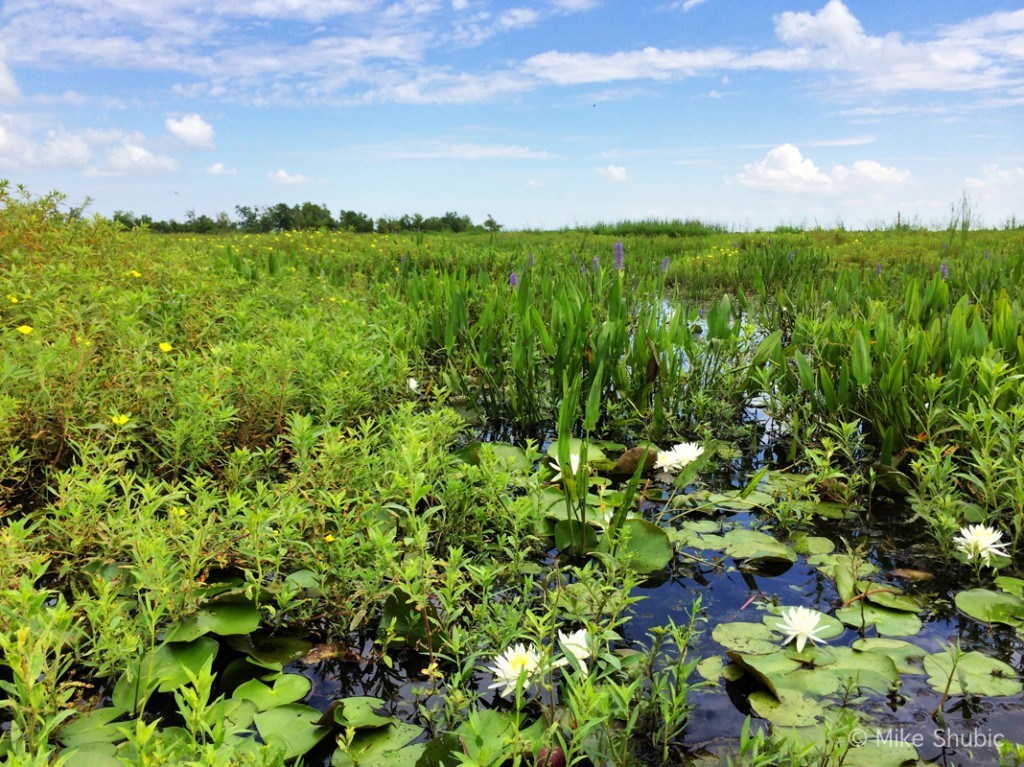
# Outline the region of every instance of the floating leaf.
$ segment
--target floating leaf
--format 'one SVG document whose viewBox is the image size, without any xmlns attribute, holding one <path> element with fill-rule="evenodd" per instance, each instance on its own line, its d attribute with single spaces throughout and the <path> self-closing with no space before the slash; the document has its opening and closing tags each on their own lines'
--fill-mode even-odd
<svg viewBox="0 0 1024 767">
<path fill-rule="evenodd" d="M 57 740 L 67 748 L 73 748 L 95 743 L 118 743 L 126 738 L 121 727 L 111 723 L 118 718 L 124 715 L 124 710 L 116 707 L 98 708 L 85 714 L 62 726 L 57 732 Z"/>
<path fill-rule="evenodd" d="M 735 663 L 761 683 L 773 694 L 777 694 L 777 678 L 801 668 L 803 664 L 786 656 L 781 650 L 772 654 L 758 655 L 738 652 L 734 650 L 728 650 L 726 654 Z"/>
<path fill-rule="evenodd" d="M 331 732 L 330 728 L 316 725 L 322 714 L 316 709 L 300 704 L 293 703 L 275 707 L 258 713 L 254 717 L 255 724 L 263 741 L 281 752 L 284 761 L 298 758 L 310 750 Z"/>
<path fill-rule="evenodd" d="M 759 562 L 779 562 L 792 563 L 797 560 L 797 555 L 792 549 L 765 533 L 743 528 L 739 528 L 730 531 L 723 536 L 726 543 L 725 553 L 737 559 L 746 560 L 755 560 Z"/>
<path fill-rule="evenodd" d="M 960 655 L 954 666 L 954 658 L 950 652 L 942 652 L 926 656 L 924 660 L 924 669 L 929 675 L 928 684 L 941 693 L 947 691 L 952 695 L 971 694 L 998 697 L 1019 695 L 1024 687 L 1017 679 L 1015 670 L 1008 664 L 975 651 L 970 651 Z"/>
<path fill-rule="evenodd" d="M 668 535 L 664 529 L 646 520 L 640 519 L 626 519 L 621 528 L 615 550 L 619 554 L 627 557 L 631 567 L 638 573 L 651 573 L 666 567 L 673 557 L 673 551 Z"/>
<path fill-rule="evenodd" d="M 816 536 L 809 536 L 805 534 L 798 534 L 793 537 L 793 541 L 792 545 L 795 552 L 800 555 L 809 556 L 828 554 L 835 550 L 835 545 L 830 539 Z"/>
<path fill-rule="evenodd" d="M 722 676 L 724 663 L 720 656 L 710 656 L 701 660 L 696 667 L 697 673 L 705 680 L 715 683 Z"/>
<path fill-rule="evenodd" d="M 851 646 L 855 651 L 879 653 L 886 656 L 893 660 L 900 674 L 923 674 L 923 659 L 928 653 L 919 647 L 909 642 L 902 640 L 878 637 L 857 639 Z"/>
<path fill-rule="evenodd" d="M 496 443 L 485 443 L 477 441 L 471 443 L 457 452 L 455 456 L 467 463 L 475 466 L 480 465 L 483 453 L 489 451 L 493 456 L 494 463 L 499 470 L 506 471 L 511 473 L 520 472 L 526 473 L 532 471 L 533 465 L 522 448 L 510 444 Z"/>
<path fill-rule="evenodd" d="M 207 603 L 194 614 L 184 619 L 167 631 L 163 638 L 168 642 L 190 642 L 208 633 L 220 635 L 240 635 L 249 634 L 257 630 L 260 620 L 260 612 L 251 602 L 224 601 Z"/>
<path fill-rule="evenodd" d="M 312 644 L 306 639 L 281 633 L 271 635 L 259 632 L 255 632 L 242 636 L 230 636 L 225 638 L 226 643 L 233 649 L 246 655 L 264 665 L 277 664 L 281 665 L 289 663 L 302 657 L 311 650 Z"/>
<path fill-rule="evenodd" d="M 778 727 L 800 727 L 814 725 L 820 720 L 822 713 L 821 703 L 817 699 L 806 696 L 794 689 L 782 689 L 777 696 L 765 691 L 756 691 L 750 694 L 749 701 L 751 708 L 757 715 L 770 721 Z"/>
<path fill-rule="evenodd" d="M 1000 576 L 995 578 L 994 583 L 1001 590 L 1012 595 L 1024 598 L 1024 579 L 1022 579 L 1006 576 Z"/>
<path fill-rule="evenodd" d="M 900 611 L 890 610 L 863 600 L 860 600 L 836 611 L 835 617 L 847 625 L 856 629 L 860 629 L 874 626 L 876 631 L 883 636 L 911 636 L 920 632 L 922 625 L 920 618 L 914 614 Z"/>
<path fill-rule="evenodd" d="M 302 700 L 309 692 L 311 688 L 311 681 L 300 674 L 283 674 L 273 681 L 273 685 L 269 686 L 258 679 L 253 679 L 240 685 L 232 694 L 232 698 L 251 700 L 260 712 L 278 706 Z"/>
<path fill-rule="evenodd" d="M 1016 627 L 1024 625 L 1024 598 L 1003 592 L 997 592 L 979 588 L 958 592 L 955 596 L 954 601 L 957 607 L 968 616 L 987 623 L 998 623 Z"/>
<path fill-rule="evenodd" d="M 595 550 L 598 544 L 597 533 L 593 527 L 587 524 L 581 525 L 576 519 L 564 519 L 557 522 L 554 528 L 555 547 L 560 551 L 570 553 L 575 556 L 579 556 Z"/>
<path fill-rule="evenodd" d="M 397 723 L 394 717 L 387 717 L 376 713 L 373 709 L 382 707 L 386 701 L 379 698 L 363 696 L 355 696 L 337 701 L 340 705 L 334 709 L 334 721 L 341 726 L 357 729 L 370 729 L 384 726 L 390 724 Z"/>
<path fill-rule="evenodd" d="M 202 637 L 188 643 L 166 643 L 141 658 L 124 673 L 115 685 L 111 699 L 113 706 L 130 713 L 136 713 L 154 691 L 169 692 L 177 690 L 189 683 L 190 676 L 197 676 L 205 666 L 211 666 L 219 648 L 216 641 L 208 637 Z"/>
<path fill-rule="evenodd" d="M 388 727 L 360 732 L 346 750 L 339 749 L 334 753 L 331 763 L 332 767 L 415 767 L 426 748 L 426 744 L 407 744 L 422 733 L 422 729 L 414 725 L 399 723 L 392 723 Z"/>
<path fill-rule="evenodd" d="M 717 624 L 712 632 L 712 639 L 728 649 L 748 654 L 760 655 L 772 653 L 779 650 L 778 635 L 763 623 L 732 622 Z"/>
</svg>

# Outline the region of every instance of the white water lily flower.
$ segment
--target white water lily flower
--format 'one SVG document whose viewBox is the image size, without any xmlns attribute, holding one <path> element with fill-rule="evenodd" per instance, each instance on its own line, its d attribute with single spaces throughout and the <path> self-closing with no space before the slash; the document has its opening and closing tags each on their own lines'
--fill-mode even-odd
<svg viewBox="0 0 1024 767">
<path fill-rule="evenodd" d="M 487 667 L 494 677 L 494 681 L 488 689 L 504 688 L 499 690 L 499 694 L 505 697 L 515 694 L 521 676 L 522 675 L 524 688 L 540 666 L 540 658 L 534 646 L 519 643 L 508 648 L 501 654 L 495 658 L 493 665 Z"/>
<path fill-rule="evenodd" d="M 581 457 L 580 453 L 570 452 L 570 474 L 575 477 L 578 473 L 581 461 Z M 562 468 L 559 463 L 558 458 L 554 457 L 552 461 L 553 466 L 556 470 L 556 475 L 552 477 L 551 482 L 558 482 L 562 477 Z"/>
<path fill-rule="evenodd" d="M 588 675 L 588 668 L 585 661 L 591 657 L 590 645 L 591 641 L 589 634 L 584 627 L 572 633 L 558 632 L 558 642 L 564 653 L 575 657 L 579 664 L 584 677 Z M 562 658 L 552 664 L 557 668 L 565 665 L 569 662 L 567 658 Z"/>
<path fill-rule="evenodd" d="M 783 622 L 776 624 L 777 628 L 785 632 L 786 636 L 783 644 L 787 644 L 795 639 L 798 652 L 802 652 L 807 641 L 824 644 L 825 640 L 817 636 L 817 632 L 823 630 L 825 626 L 819 626 L 821 614 L 816 611 L 803 607 L 790 608 L 783 616 Z"/>
<path fill-rule="evenodd" d="M 958 536 L 954 539 L 957 549 L 965 553 L 969 560 L 982 559 L 987 566 L 991 564 L 992 555 L 1009 556 L 1005 549 L 1008 544 L 1002 541 L 1002 533 L 996 529 L 979 524 L 961 528 Z"/>
<path fill-rule="evenodd" d="M 671 473 L 677 472 L 700 457 L 705 449 L 697 443 L 681 443 L 666 451 L 658 451 L 655 468 Z"/>
</svg>

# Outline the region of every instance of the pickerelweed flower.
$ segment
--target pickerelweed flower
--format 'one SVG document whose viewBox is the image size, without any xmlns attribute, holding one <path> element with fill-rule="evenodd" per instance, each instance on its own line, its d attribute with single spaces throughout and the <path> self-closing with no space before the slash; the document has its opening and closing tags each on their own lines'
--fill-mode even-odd
<svg viewBox="0 0 1024 767">
<path fill-rule="evenodd" d="M 879 262 L 876 266 L 876 276 L 881 276 L 882 272 L 882 266 Z"/>
<path fill-rule="evenodd" d="M 596 272 L 600 269 L 600 261 L 599 257 L 596 256 L 592 258 L 593 267 Z"/>
<path fill-rule="evenodd" d="M 987 565 L 991 565 L 992 555 L 1009 556 L 1005 549 L 1007 543 L 1003 542 L 1001 532 L 993 528 L 979 524 L 974 524 L 960 529 L 959 534 L 954 540 L 957 549 L 964 553 L 969 560 L 981 560 Z"/>
<path fill-rule="evenodd" d="M 510 274 L 509 280 L 509 284 L 511 288 L 517 289 L 519 285 L 519 278 L 514 269 Z"/>
<path fill-rule="evenodd" d="M 697 443 L 681 443 L 666 451 L 658 451 L 655 468 L 671 473 L 677 472 L 701 456 L 705 449 Z"/>
<path fill-rule="evenodd" d="M 942 262 L 940 266 L 940 270 L 943 280 L 948 279 L 949 272 L 949 268 L 946 262 Z"/>
<path fill-rule="evenodd" d="M 669 256 L 662 259 L 661 268 L 661 273 L 665 273 L 669 270 L 670 260 Z"/>
<path fill-rule="evenodd" d="M 795 607 L 789 609 L 783 616 L 783 622 L 775 626 L 786 633 L 783 644 L 787 644 L 795 639 L 798 652 L 802 652 L 807 641 L 824 644 L 825 640 L 816 635 L 825 627 L 819 626 L 821 614 L 816 611 L 803 607 Z"/>
<path fill-rule="evenodd" d="M 614 266 L 616 270 L 620 272 L 624 270 L 624 250 L 622 242 L 616 242 L 614 246 Z"/>
<path fill-rule="evenodd" d="M 493 665 L 487 667 L 494 677 L 493 683 L 489 685 L 489 689 L 498 689 L 501 696 L 506 697 L 515 694 L 521 678 L 525 687 L 538 669 L 540 664 L 539 655 L 533 645 L 519 643 L 508 648 L 501 654 L 494 659 Z"/>
</svg>

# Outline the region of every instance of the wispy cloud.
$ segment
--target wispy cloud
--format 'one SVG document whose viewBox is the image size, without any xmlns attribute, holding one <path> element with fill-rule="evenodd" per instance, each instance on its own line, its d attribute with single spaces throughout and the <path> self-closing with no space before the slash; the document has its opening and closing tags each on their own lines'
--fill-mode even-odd
<svg viewBox="0 0 1024 767">
<path fill-rule="evenodd" d="M 603 177 L 613 182 L 623 182 L 629 180 L 629 175 L 625 167 L 612 164 L 597 169 L 597 173 Z"/>
<path fill-rule="evenodd" d="M 439 158 L 469 160 L 488 160 L 499 159 L 530 160 L 549 159 L 554 156 L 549 152 L 516 145 L 484 145 L 469 143 L 422 142 L 412 145 L 384 148 L 375 154 L 383 159 L 435 159 Z"/>
<path fill-rule="evenodd" d="M 223 162 L 215 162 L 207 168 L 207 172 L 211 175 L 232 176 L 237 175 L 237 169 L 226 167 Z"/>
</svg>

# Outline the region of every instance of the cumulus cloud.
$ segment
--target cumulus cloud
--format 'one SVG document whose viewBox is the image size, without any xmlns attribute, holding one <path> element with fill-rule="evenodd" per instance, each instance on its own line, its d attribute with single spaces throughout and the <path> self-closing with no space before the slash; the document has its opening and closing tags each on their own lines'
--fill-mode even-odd
<svg viewBox="0 0 1024 767">
<path fill-rule="evenodd" d="M 613 182 L 622 182 L 628 180 L 629 176 L 625 167 L 612 164 L 607 165 L 609 166 L 597 169 L 598 174 L 607 179 Z"/>
<path fill-rule="evenodd" d="M 277 183 L 284 185 L 299 185 L 308 183 L 312 180 L 301 174 L 293 174 L 289 173 L 283 169 L 280 169 L 275 172 L 271 172 L 267 174 L 269 178 Z"/>
<path fill-rule="evenodd" d="M 111 151 L 107 159 L 107 170 L 112 173 L 121 174 L 159 172 L 169 172 L 177 169 L 178 163 L 171 157 L 156 154 L 138 144 L 126 143 Z"/>
<path fill-rule="evenodd" d="M 839 164 L 827 171 L 819 167 L 809 158 L 805 158 L 797 147 L 787 143 L 772 149 L 759 161 L 744 166 L 743 171 L 731 180 L 745 187 L 774 191 L 797 193 L 829 193 L 856 183 L 881 184 L 902 184 L 911 178 L 911 173 L 884 166 L 874 160 L 858 160 L 848 168 Z"/>
<path fill-rule="evenodd" d="M 519 7 L 507 10 L 499 17 L 499 24 L 506 29 L 519 29 L 531 26 L 537 23 L 540 18 L 540 14 L 535 9 Z"/>
<path fill-rule="evenodd" d="M 237 175 L 237 169 L 226 167 L 223 162 L 215 162 L 207 168 L 207 172 L 212 175 Z"/>
<path fill-rule="evenodd" d="M 197 147 L 213 147 L 214 131 L 212 126 L 203 120 L 200 115 L 193 113 L 177 119 L 167 118 L 165 122 L 165 126 L 168 132 L 187 145 Z"/>
</svg>

